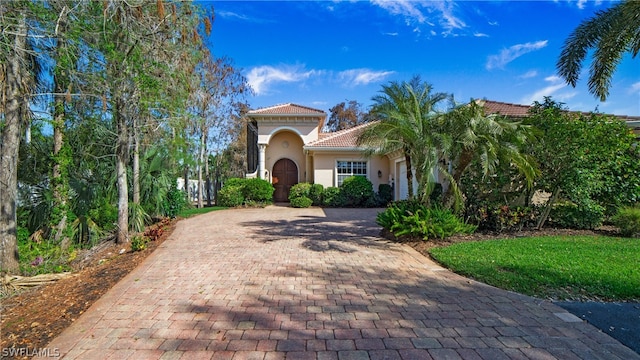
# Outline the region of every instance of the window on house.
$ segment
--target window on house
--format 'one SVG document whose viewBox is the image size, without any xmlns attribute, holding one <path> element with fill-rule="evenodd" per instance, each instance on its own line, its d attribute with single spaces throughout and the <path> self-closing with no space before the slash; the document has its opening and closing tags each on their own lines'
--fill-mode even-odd
<svg viewBox="0 0 640 360">
<path fill-rule="evenodd" d="M 344 180 L 345 179 L 351 176 L 367 176 L 367 161 L 337 161 L 337 186 L 341 186 Z"/>
</svg>

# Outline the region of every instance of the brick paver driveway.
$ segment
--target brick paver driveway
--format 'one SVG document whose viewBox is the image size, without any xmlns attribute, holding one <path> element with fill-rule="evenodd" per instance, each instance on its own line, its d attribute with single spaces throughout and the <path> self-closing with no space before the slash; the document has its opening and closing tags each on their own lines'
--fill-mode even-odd
<svg viewBox="0 0 640 360">
<path fill-rule="evenodd" d="M 120 282 L 48 347 L 58 349 L 65 359 L 349 359 L 640 359 L 639 355 L 598 330 L 549 302 L 503 291 L 463 278 L 443 269 L 406 246 L 387 242 L 377 236 L 380 229 L 374 224 L 376 209 L 296 209 L 273 206 L 264 209 L 223 210 L 181 221 L 173 235 L 140 266 Z"/>
</svg>

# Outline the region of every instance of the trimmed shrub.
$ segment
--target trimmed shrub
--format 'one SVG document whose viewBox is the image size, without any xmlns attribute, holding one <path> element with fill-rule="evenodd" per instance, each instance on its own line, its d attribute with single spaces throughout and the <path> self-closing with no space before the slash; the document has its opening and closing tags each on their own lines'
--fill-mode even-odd
<svg viewBox="0 0 640 360">
<path fill-rule="evenodd" d="M 223 182 L 223 187 L 226 186 L 238 186 L 242 187 L 247 179 L 245 178 L 230 178 Z"/>
<path fill-rule="evenodd" d="M 305 196 L 300 196 L 302 197 L 298 197 L 290 199 L 290 205 L 295 208 L 307 208 L 311 206 L 313 201 L 309 198 Z"/>
<path fill-rule="evenodd" d="M 640 206 L 626 206 L 618 209 L 617 213 L 611 219 L 612 223 L 620 229 L 620 234 L 626 237 L 640 237 Z"/>
<path fill-rule="evenodd" d="M 262 179 L 256 178 L 251 179 L 244 179 L 243 185 L 242 189 L 245 200 L 245 202 L 249 201 L 256 202 L 271 202 L 273 197 L 273 193 L 275 189 L 269 181 Z"/>
<path fill-rule="evenodd" d="M 309 197 L 309 192 L 311 188 L 311 184 L 309 183 L 304 182 L 302 183 L 298 183 L 294 185 L 290 188 L 288 199 L 291 201 L 293 199 L 303 197 Z"/>
<path fill-rule="evenodd" d="M 376 219 L 376 222 L 391 232 L 397 238 L 406 237 L 413 238 L 418 237 L 424 240 L 437 238 L 442 239 L 457 234 L 466 234 L 473 233 L 477 227 L 467 224 L 449 210 L 433 207 L 429 208 L 416 201 L 404 201 L 394 203 L 383 212 L 379 213 Z"/>
<path fill-rule="evenodd" d="M 243 194 L 243 190 L 241 186 L 226 185 L 218 191 L 218 205 L 222 206 L 231 207 L 235 207 L 240 206 L 244 203 L 245 199 Z"/>
<path fill-rule="evenodd" d="M 322 205 L 322 199 L 323 189 L 324 191 L 323 185 L 319 184 L 312 184 L 310 189 L 309 190 L 308 196 L 312 201 L 313 206 L 318 206 Z"/>
<path fill-rule="evenodd" d="M 323 190 L 322 199 L 324 205 L 328 207 L 343 207 L 347 205 L 347 200 L 343 194 L 341 188 L 333 187 L 328 187 Z"/>
<path fill-rule="evenodd" d="M 393 190 L 390 184 L 380 184 L 378 188 L 378 195 L 379 205 L 382 206 L 387 206 L 393 199 Z"/>
<path fill-rule="evenodd" d="M 552 209 L 549 216 L 552 223 L 558 227 L 576 229 L 594 229 L 602 225 L 605 215 L 604 216 L 605 208 L 591 200 L 589 200 L 579 205 L 572 202 L 564 202 L 555 204 Z"/>
<path fill-rule="evenodd" d="M 351 206 L 364 206 L 374 195 L 372 183 L 364 176 L 352 176 L 345 179 L 342 184 L 341 190 L 347 202 L 346 205 Z"/>
</svg>

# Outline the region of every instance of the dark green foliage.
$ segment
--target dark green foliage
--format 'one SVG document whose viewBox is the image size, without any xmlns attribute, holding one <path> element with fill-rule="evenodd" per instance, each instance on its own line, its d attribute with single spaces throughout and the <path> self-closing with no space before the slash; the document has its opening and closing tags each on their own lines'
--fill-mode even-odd
<svg viewBox="0 0 640 360">
<path fill-rule="evenodd" d="M 373 186 L 371 182 L 364 176 L 352 176 L 345 179 L 340 189 L 346 200 L 346 205 L 356 207 L 364 206 L 374 195 Z"/>
<path fill-rule="evenodd" d="M 340 188 L 334 187 L 328 187 L 323 190 L 322 200 L 323 198 L 323 205 L 329 207 L 343 207 L 347 205 L 347 200 Z"/>
<path fill-rule="evenodd" d="M 477 227 L 465 223 L 449 210 L 436 207 L 428 207 L 417 201 L 402 201 L 394 203 L 383 212 L 379 213 L 375 221 L 384 228 L 388 230 L 395 236 L 399 238 L 406 237 L 413 238 L 418 237 L 425 240 L 437 238 L 443 239 L 456 234 L 466 234 L 473 233 Z"/>
<path fill-rule="evenodd" d="M 245 201 L 254 201 L 259 203 L 270 202 L 272 201 L 273 193 L 275 189 L 271 183 L 267 181 L 262 179 L 255 178 L 253 179 L 245 179 L 243 186 L 243 194 L 245 198 Z"/>
<path fill-rule="evenodd" d="M 177 214 L 188 206 L 188 202 L 186 196 L 184 192 L 174 187 L 168 191 L 166 196 L 162 204 L 162 215 L 172 218 L 176 218 Z"/>
<path fill-rule="evenodd" d="M 429 197 L 430 203 L 433 205 L 438 205 L 442 204 L 443 192 L 443 187 L 441 183 L 435 183 L 432 191 Z"/>
<path fill-rule="evenodd" d="M 289 195 L 288 197 L 290 201 L 296 198 L 305 197 L 309 197 L 309 193 L 311 188 L 311 184 L 303 182 L 304 183 L 298 183 L 294 185 L 290 188 Z"/>
<path fill-rule="evenodd" d="M 535 221 L 539 213 L 538 209 L 532 206 L 528 207 L 511 207 L 507 205 L 499 205 L 494 204 L 479 207 L 476 213 L 472 214 L 468 219 L 469 222 L 477 225 L 478 229 L 492 231 L 497 233 L 519 231 L 523 229 L 535 226 Z"/>
<path fill-rule="evenodd" d="M 323 185 L 319 184 L 312 184 L 310 190 L 309 188 L 309 192 L 308 197 L 312 200 L 312 204 L 315 206 L 319 206 L 323 204 L 322 203 Z"/>
<path fill-rule="evenodd" d="M 311 199 L 305 196 L 299 196 L 301 197 L 297 197 L 290 199 L 290 205 L 295 208 L 307 208 L 311 206 L 313 202 Z"/>
<path fill-rule="evenodd" d="M 593 201 L 587 201 L 580 205 L 570 202 L 564 202 L 555 204 L 552 208 L 550 215 L 550 221 L 556 226 L 565 228 L 582 229 L 594 229 L 602 225 L 605 216 L 603 207 Z"/>
<path fill-rule="evenodd" d="M 243 205 L 252 206 L 259 206 L 272 201 L 272 197 L 275 190 L 272 184 L 265 180 L 256 178 L 252 179 L 240 178 L 232 178 L 227 180 L 222 188 L 218 193 L 218 206 L 234 207 Z"/>
<path fill-rule="evenodd" d="M 378 195 L 379 205 L 381 206 L 385 206 L 390 203 L 393 199 L 393 191 L 392 187 L 388 184 L 380 184 L 378 188 Z"/>
<path fill-rule="evenodd" d="M 626 206 L 619 209 L 616 215 L 613 216 L 611 220 L 613 224 L 619 228 L 622 235 L 628 237 L 640 237 L 640 208 L 637 204 L 636 206 Z"/>
<path fill-rule="evenodd" d="M 244 203 L 245 199 L 243 195 L 242 187 L 237 185 L 226 185 L 218 191 L 218 195 L 217 202 L 218 200 L 218 205 L 228 207 L 235 207 L 240 206 Z"/>
</svg>

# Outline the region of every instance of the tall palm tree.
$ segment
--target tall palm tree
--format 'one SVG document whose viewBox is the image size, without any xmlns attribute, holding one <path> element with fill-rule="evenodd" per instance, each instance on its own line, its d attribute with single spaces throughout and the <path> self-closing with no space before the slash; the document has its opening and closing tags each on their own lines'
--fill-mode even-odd
<svg viewBox="0 0 640 360">
<path fill-rule="evenodd" d="M 582 67 L 582 63 L 590 49 L 595 49 L 588 82 L 589 92 L 605 101 L 608 95 L 613 73 L 625 52 L 630 52 L 634 59 L 640 50 L 640 1 L 623 1 L 604 11 L 598 11 L 595 16 L 581 23 L 566 40 L 556 66 L 559 74 L 569 84 L 575 88 Z"/>
<path fill-rule="evenodd" d="M 414 198 L 413 179 L 413 171 L 416 170 L 416 179 L 418 183 L 418 194 L 421 200 L 427 192 L 429 180 L 423 175 L 432 173 L 434 167 L 437 162 L 437 152 L 433 144 L 432 131 L 433 123 L 438 116 L 437 106 L 443 101 L 451 97 L 447 93 L 432 93 L 433 88 L 430 84 L 423 82 L 419 76 L 414 76 L 409 82 L 392 82 L 388 85 L 384 85 L 380 93 L 372 98 L 374 102 L 371 112 L 372 116 L 379 120 L 364 128 L 358 139 L 358 144 L 368 146 L 372 152 L 385 154 L 395 151 L 401 151 L 405 159 L 407 170 L 408 193 L 410 198 Z"/>
<path fill-rule="evenodd" d="M 462 200 L 459 185 L 461 177 L 474 161 L 479 161 L 485 176 L 492 174 L 500 162 L 514 165 L 525 178 L 529 187 L 533 183 L 537 170 L 534 159 L 522 152 L 522 145 L 532 138 L 532 129 L 528 126 L 496 114 L 486 114 L 482 101 L 472 101 L 468 104 L 460 105 L 442 117 L 433 137 L 441 139 L 440 144 L 442 152 L 451 164 L 451 173 L 444 172 L 447 179 L 450 183 L 444 196 L 445 202 L 459 207 Z"/>
</svg>

